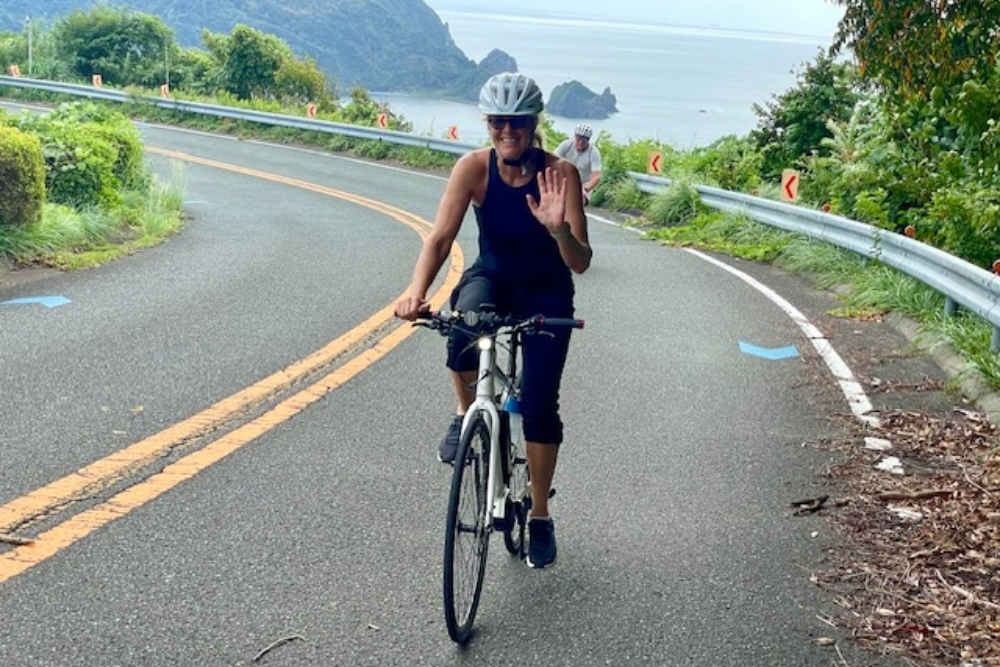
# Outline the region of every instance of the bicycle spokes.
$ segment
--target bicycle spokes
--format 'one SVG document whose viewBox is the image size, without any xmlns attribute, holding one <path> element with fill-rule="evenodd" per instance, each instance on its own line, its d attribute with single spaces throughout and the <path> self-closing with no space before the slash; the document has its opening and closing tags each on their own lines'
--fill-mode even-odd
<svg viewBox="0 0 1000 667">
<path fill-rule="evenodd" d="M 463 462 L 454 466 L 446 527 L 444 562 L 444 600 L 446 621 L 451 638 L 457 642 L 465 642 L 470 636 L 481 593 L 489 539 L 489 525 L 487 513 L 487 482 L 489 475 L 490 430 L 482 415 L 477 415 L 472 418 L 460 442 L 456 460 Z"/>
</svg>

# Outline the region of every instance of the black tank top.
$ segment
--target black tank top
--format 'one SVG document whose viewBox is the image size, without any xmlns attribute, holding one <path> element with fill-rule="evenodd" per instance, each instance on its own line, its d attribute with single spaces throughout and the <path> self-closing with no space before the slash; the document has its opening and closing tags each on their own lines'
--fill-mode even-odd
<svg viewBox="0 0 1000 667">
<path fill-rule="evenodd" d="M 556 241 L 531 212 L 526 197 L 529 193 L 538 201 L 539 189 L 536 177 L 524 186 L 514 187 L 503 181 L 498 169 L 495 149 L 491 149 L 487 190 L 483 204 L 474 208 L 479 230 L 479 256 L 471 269 L 482 271 L 506 288 L 518 292 L 525 292 L 572 298 L 574 291 L 571 273 L 561 256 Z M 536 172 L 545 168 L 545 152 L 534 148 Z"/>
</svg>

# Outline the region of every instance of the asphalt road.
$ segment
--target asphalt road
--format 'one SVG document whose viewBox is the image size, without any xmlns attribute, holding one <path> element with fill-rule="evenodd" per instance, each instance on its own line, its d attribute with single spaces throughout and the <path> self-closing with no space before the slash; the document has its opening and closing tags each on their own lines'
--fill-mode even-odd
<svg viewBox="0 0 1000 667">
<path fill-rule="evenodd" d="M 840 665 L 837 651 L 816 641 L 830 636 L 851 664 L 892 665 L 889 659 L 859 653 L 822 619 L 834 603 L 809 581 L 833 535 L 820 517 L 793 517 L 788 503 L 825 492 L 821 473 L 830 456 L 810 444 L 842 433 L 847 400 L 798 325 L 756 288 L 698 255 L 640 240 L 635 233 L 592 219 L 593 267 L 577 280 L 577 315 L 588 323 L 574 338 L 562 393 L 567 430 L 553 504 L 559 539 L 559 561 L 552 570 L 530 571 L 494 542 L 474 640 L 464 649 L 450 643 L 443 622 L 439 580 L 448 469 L 435 462 L 436 444 L 453 407 L 439 338 L 380 317 L 351 344 L 329 351 L 329 346 L 390 305 L 407 285 L 419 244 L 420 220 L 432 220 L 444 178 L 317 153 L 144 126 L 152 165 L 164 175 L 183 164 L 189 222 L 171 241 L 100 268 L 0 285 L 0 373 L 5 387 L 0 430 L 0 531 L 38 540 L 24 547 L 0 544 L 0 663 L 6 667 L 92 665 L 665 665 L 793 667 Z M 906 344 L 884 324 L 840 322 L 826 316 L 834 298 L 769 267 L 725 260 L 772 286 L 844 346 L 849 364 Z M 798 355 L 774 361 L 741 351 L 740 342 L 771 350 L 795 345 Z M 474 226 L 470 217 L 459 239 L 466 263 L 475 256 Z M 935 374 L 925 361 L 910 359 L 901 374 Z M 7 302 L 63 296 L 64 306 Z M 299 362 L 326 348 L 325 356 L 301 374 Z"/>
</svg>

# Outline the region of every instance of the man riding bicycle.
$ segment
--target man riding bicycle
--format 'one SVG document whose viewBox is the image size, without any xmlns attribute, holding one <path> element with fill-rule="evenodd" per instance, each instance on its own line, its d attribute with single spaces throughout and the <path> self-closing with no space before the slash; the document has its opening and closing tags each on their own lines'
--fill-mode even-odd
<svg viewBox="0 0 1000 667">
<path fill-rule="evenodd" d="M 573 163 L 579 171 L 584 205 L 589 204 L 591 193 L 600 181 L 602 165 L 600 152 L 596 146 L 591 143 L 593 129 L 589 124 L 579 123 L 574 130 L 574 138 L 565 140 L 556 148 L 555 154 Z"/>
</svg>

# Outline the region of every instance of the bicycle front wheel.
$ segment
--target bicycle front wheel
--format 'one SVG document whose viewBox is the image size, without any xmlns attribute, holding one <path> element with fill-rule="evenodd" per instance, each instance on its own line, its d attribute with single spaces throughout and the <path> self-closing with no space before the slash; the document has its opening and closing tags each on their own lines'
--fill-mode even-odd
<svg viewBox="0 0 1000 667">
<path fill-rule="evenodd" d="M 483 414 L 473 415 L 460 441 L 455 460 L 447 513 L 444 558 L 444 579 L 443 584 L 445 618 L 449 634 L 453 641 L 463 643 L 469 639 L 481 595 L 490 535 L 489 523 L 486 511 L 490 458 L 490 428 Z"/>
</svg>

